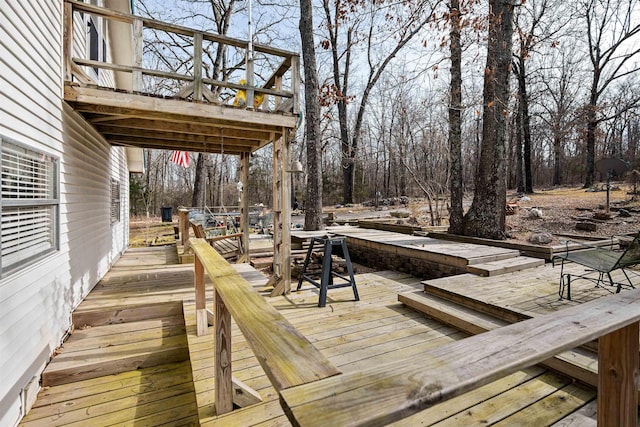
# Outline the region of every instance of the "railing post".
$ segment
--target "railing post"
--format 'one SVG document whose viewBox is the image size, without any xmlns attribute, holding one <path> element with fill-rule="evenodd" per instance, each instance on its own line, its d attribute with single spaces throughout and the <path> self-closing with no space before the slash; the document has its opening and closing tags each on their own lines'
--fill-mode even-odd
<svg viewBox="0 0 640 427">
<path fill-rule="evenodd" d="M 244 253 L 243 256 L 243 260 L 246 264 L 250 261 L 249 234 L 249 199 L 248 195 L 249 171 L 249 167 L 250 153 L 246 152 L 247 153 L 241 153 L 240 158 L 240 180 L 243 189 L 241 193 L 240 202 L 240 230 L 242 234 L 242 244 Z"/>
<path fill-rule="evenodd" d="M 190 231 L 189 222 L 189 209 L 179 209 L 179 229 L 181 241 L 181 245 L 184 246 L 189 238 L 189 229 Z"/>
<path fill-rule="evenodd" d="M 204 279 L 204 267 L 197 253 L 194 259 L 194 273 L 195 291 L 196 313 L 196 326 L 197 336 L 206 335 L 208 326 L 207 320 L 206 303 Z"/>
<path fill-rule="evenodd" d="M 217 416 L 233 410 L 232 366 L 231 365 L 231 314 L 227 309 L 222 298 L 214 288 L 214 306 L 215 348 L 215 405 Z"/>
<path fill-rule="evenodd" d="M 300 59 L 298 55 L 294 55 L 291 59 L 291 81 L 293 97 L 292 100 L 293 101 L 292 112 L 295 115 L 299 114 L 300 79 Z"/>
<path fill-rule="evenodd" d="M 639 325 L 637 322 L 599 338 L 598 353 L 598 391 L 597 426 L 602 427 L 637 427 L 638 420 L 637 407 L 638 403 L 637 384 L 639 357 Z"/>
<path fill-rule="evenodd" d="M 253 55 L 252 48 L 248 47 L 246 55 L 247 55 L 246 66 L 246 82 L 247 86 L 246 93 L 246 108 L 254 109 L 254 99 L 255 95 L 254 84 L 254 72 Z"/>
<path fill-rule="evenodd" d="M 143 19 L 135 19 L 133 22 L 133 66 L 135 67 L 142 68 L 143 60 Z M 142 71 L 138 70 L 132 71 L 132 89 L 135 91 L 142 91 L 143 87 Z"/>
<path fill-rule="evenodd" d="M 193 87 L 194 99 L 199 101 L 202 100 L 203 89 L 202 86 L 202 52 L 203 34 L 197 31 L 194 35 L 194 70 L 193 72 L 194 76 Z"/>
</svg>

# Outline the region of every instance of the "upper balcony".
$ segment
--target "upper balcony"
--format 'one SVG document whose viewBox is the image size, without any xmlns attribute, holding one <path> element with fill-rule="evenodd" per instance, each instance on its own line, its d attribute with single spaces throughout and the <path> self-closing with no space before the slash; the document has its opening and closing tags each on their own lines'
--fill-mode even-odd
<svg viewBox="0 0 640 427">
<path fill-rule="evenodd" d="M 64 99 L 114 145 L 134 147 L 232 154 L 252 152 L 281 137 L 285 131 L 296 127 L 299 113 L 299 57 L 296 53 L 167 23 L 70 0 L 64 0 Z M 148 53 L 159 50 L 167 53 L 165 57 Z M 224 74 L 222 81 L 212 78 Z"/>
</svg>

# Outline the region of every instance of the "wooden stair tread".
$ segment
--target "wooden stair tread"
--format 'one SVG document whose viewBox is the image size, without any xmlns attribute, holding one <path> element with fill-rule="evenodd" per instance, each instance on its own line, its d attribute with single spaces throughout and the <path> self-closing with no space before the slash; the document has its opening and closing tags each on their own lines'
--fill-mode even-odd
<svg viewBox="0 0 640 427">
<path fill-rule="evenodd" d="M 187 342 L 184 336 L 179 335 L 174 337 L 159 338 L 118 345 L 109 345 L 107 341 L 105 347 L 83 349 L 79 349 L 77 344 L 74 351 L 67 352 L 63 346 L 61 352 L 55 356 L 47 368 L 47 370 L 56 369 L 64 369 L 70 366 L 77 366 L 83 363 L 87 364 L 91 363 L 106 362 L 126 358 L 138 357 L 148 355 L 152 355 L 156 352 L 165 351 L 169 349 L 175 349 L 186 348 Z"/>
<path fill-rule="evenodd" d="M 101 348 L 109 348 L 129 344 L 138 344 L 145 341 L 162 339 L 180 335 L 184 335 L 186 331 L 183 319 L 179 319 L 179 323 L 175 321 L 171 316 L 170 318 L 154 319 L 154 321 L 132 322 L 124 324 L 117 324 L 100 326 L 76 331 L 72 333 L 67 341 L 62 346 L 63 354 L 79 351 Z M 139 323 L 143 325 L 136 325 Z"/>
<path fill-rule="evenodd" d="M 452 326 L 471 335 L 475 335 L 508 325 L 507 321 L 498 319 L 488 314 L 477 312 L 470 308 L 434 295 L 429 295 L 421 291 L 398 293 L 398 301 L 429 316 L 434 319 Z M 588 350 L 580 348 L 561 353 L 543 363 L 546 366 L 563 374 L 568 375 L 592 386 L 597 386 L 598 381 L 597 374 L 597 354 Z"/>
<path fill-rule="evenodd" d="M 480 264 L 485 264 L 498 261 L 502 261 L 512 259 L 520 256 L 519 251 L 512 250 L 514 251 L 505 250 L 504 252 L 500 253 L 493 254 L 487 255 L 480 255 L 476 257 L 467 256 L 467 264 L 468 266 Z"/>
<path fill-rule="evenodd" d="M 540 266 L 545 264 L 544 259 L 522 256 L 483 263 L 469 265 L 466 270 L 469 272 L 481 276 L 493 276 Z"/>
<path fill-rule="evenodd" d="M 82 305 L 88 305 L 92 302 L 87 298 L 72 315 L 73 323 L 75 328 L 81 328 L 85 326 L 96 326 L 113 324 L 118 323 L 128 323 L 143 320 L 155 319 L 163 317 L 168 317 L 178 315 L 182 315 L 182 306 L 181 302 L 175 302 L 169 303 L 165 302 L 127 305 L 115 307 L 101 307 L 85 309 Z"/>
<path fill-rule="evenodd" d="M 165 303 L 133 304 L 78 310 L 72 314 L 76 329 L 44 370 L 41 381 L 44 386 L 52 386 L 109 375 L 117 374 L 127 371 L 190 360 L 181 301 Z M 87 325 L 78 328 L 78 324 Z"/>
</svg>

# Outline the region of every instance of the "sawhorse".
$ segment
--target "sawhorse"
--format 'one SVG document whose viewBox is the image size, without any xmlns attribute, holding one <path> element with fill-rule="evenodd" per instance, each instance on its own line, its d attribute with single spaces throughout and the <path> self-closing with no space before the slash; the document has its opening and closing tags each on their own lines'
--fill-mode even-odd
<svg viewBox="0 0 640 427">
<path fill-rule="evenodd" d="M 351 286 L 353 290 L 355 301 L 359 301 L 359 297 L 356 285 L 352 266 L 345 239 L 344 237 L 314 237 L 311 241 L 306 257 L 304 265 L 298 283 L 297 290 L 300 290 L 302 284 L 305 280 L 311 283 L 320 290 L 318 306 L 323 308 L 326 304 L 327 290 Z M 320 284 L 306 273 L 311 257 L 315 243 L 324 244 L 324 250 L 322 270 Z M 340 246 L 346 263 L 346 266 L 349 276 L 348 278 L 333 271 L 332 266 L 332 252 L 334 246 Z M 347 282 L 343 283 L 334 284 L 333 279 L 334 275 Z"/>
</svg>

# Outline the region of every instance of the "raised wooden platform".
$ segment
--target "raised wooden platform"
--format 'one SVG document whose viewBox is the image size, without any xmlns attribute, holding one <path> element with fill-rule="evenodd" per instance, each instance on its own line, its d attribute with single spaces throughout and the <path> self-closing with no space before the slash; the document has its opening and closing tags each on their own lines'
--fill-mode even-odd
<svg viewBox="0 0 640 427">
<path fill-rule="evenodd" d="M 449 276 L 467 272 L 482 276 L 494 276 L 536 267 L 545 264 L 543 259 L 520 255 L 520 249 L 496 247 L 483 244 L 437 239 L 429 237 L 403 234 L 390 231 L 369 229 L 361 227 L 345 226 L 334 226 L 318 232 L 292 231 L 292 241 L 303 247 L 313 237 L 329 234 L 346 236 L 350 250 L 360 262 L 373 268 L 380 268 L 377 262 L 385 268 L 399 267 L 401 271 L 405 270 L 398 258 L 406 260 L 406 272 L 414 271 L 430 276 Z"/>
<path fill-rule="evenodd" d="M 175 248 L 152 248 L 128 251 L 80 306 L 75 319 L 87 319 L 99 312 L 108 313 L 100 316 L 114 327 L 123 328 L 134 322 L 113 323 L 128 318 L 136 305 L 149 304 L 150 311 L 157 311 L 164 303 L 181 302 L 190 360 L 50 387 L 42 391 L 33 410 L 24 421 L 24 425 L 161 425 L 214 425 L 271 426 L 290 425 L 282 409 L 277 395 L 239 330 L 233 326 L 232 370 L 234 376 L 259 394 L 262 402 L 217 417 L 215 410 L 214 399 L 213 334 L 196 337 L 192 266 L 176 264 Z M 361 301 L 354 303 L 350 289 L 329 290 L 326 308 L 317 308 L 318 290 L 310 285 L 287 296 L 266 298 L 275 307 L 337 367 L 346 374 L 407 357 L 418 357 L 426 351 L 465 337 L 465 333 L 423 315 L 397 301 L 397 293 L 421 291 L 424 285 L 411 275 L 394 272 L 379 272 L 356 275 Z M 441 422 L 448 425 L 489 424 L 501 422 L 512 425 L 520 420 L 535 419 L 535 425 L 550 425 L 572 414 L 594 399 L 595 394 L 591 389 L 575 384 L 571 378 L 560 376 L 540 367 L 534 367 L 514 374 L 404 420 L 397 425 L 429 425 Z M 267 279 L 248 265 L 238 265 L 237 270 L 260 291 Z M 81 330 L 88 340 L 100 341 L 101 326 Z M 111 339 L 127 341 L 125 330 L 120 330 L 121 337 Z M 151 319 L 140 319 L 135 322 L 149 323 Z M 208 286 L 207 297 L 210 302 L 211 290 Z"/>
</svg>

